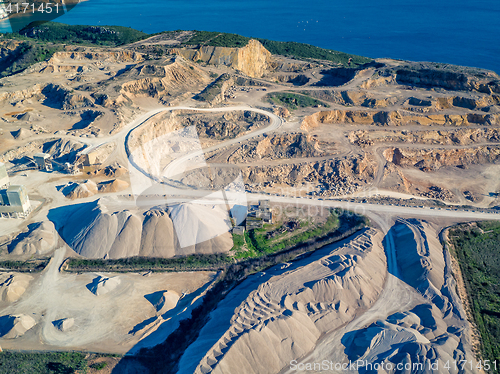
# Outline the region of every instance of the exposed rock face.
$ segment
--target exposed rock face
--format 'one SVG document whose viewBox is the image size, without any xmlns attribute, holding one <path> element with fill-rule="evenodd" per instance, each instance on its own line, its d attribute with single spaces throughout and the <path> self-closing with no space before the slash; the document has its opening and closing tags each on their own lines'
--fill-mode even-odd
<svg viewBox="0 0 500 374">
<path fill-rule="evenodd" d="M 36 84 L 29 88 L 23 90 L 15 91 L 5 91 L 0 94 L 0 101 L 18 101 L 28 99 L 32 97 L 41 93 L 45 85 L 40 84 Z"/>
<path fill-rule="evenodd" d="M 104 51 L 95 49 L 83 52 L 73 51 L 68 51 L 56 52 L 48 62 L 50 64 L 58 64 L 63 60 L 67 60 L 69 59 L 77 61 L 84 60 L 90 60 L 102 62 L 139 62 L 143 60 L 142 54 L 132 51 L 127 50 L 111 51 Z"/>
<path fill-rule="evenodd" d="M 140 147 L 149 148 L 148 143 L 152 141 L 156 148 L 165 155 L 166 159 L 171 156 L 187 150 L 188 141 L 184 142 L 175 141 L 175 136 L 169 137 L 164 137 L 170 133 L 179 133 L 177 131 L 189 126 L 195 126 L 197 134 L 202 141 L 207 138 L 220 140 L 234 138 L 249 131 L 253 131 L 257 128 L 269 124 L 269 118 L 264 115 L 250 111 L 238 111 L 222 113 L 202 113 L 194 111 L 178 111 L 168 112 L 160 115 L 146 124 L 133 130 L 128 140 L 127 146 L 130 152 L 133 152 Z M 166 144 L 171 141 L 176 144 Z"/>
<path fill-rule="evenodd" d="M 324 189 L 329 190 L 334 190 L 342 187 L 357 186 L 366 184 L 373 180 L 376 170 L 376 163 L 365 155 L 360 157 L 350 156 L 346 158 L 305 163 L 260 166 L 243 168 L 243 173 L 246 183 L 251 184 L 256 188 L 266 185 L 280 184 L 294 186 L 300 185 L 303 183 L 309 183 L 322 184 Z"/>
<path fill-rule="evenodd" d="M 436 149 L 430 150 L 395 148 L 390 148 L 384 151 L 384 156 L 388 162 L 393 162 L 397 165 L 408 167 L 416 167 L 425 171 L 437 170 L 442 167 L 447 166 L 455 166 L 466 167 L 475 164 L 496 163 L 500 161 L 500 147 L 476 147 L 464 149 Z M 397 153 L 397 157 L 393 156 Z"/>
<path fill-rule="evenodd" d="M 142 64 L 136 67 L 127 74 L 128 80 L 122 86 L 122 93 L 128 93 L 136 95 L 140 95 L 156 97 L 161 97 L 167 94 L 177 94 L 188 91 L 192 91 L 202 87 L 209 83 L 210 79 L 207 73 L 194 64 L 189 63 L 179 56 L 175 56 L 169 61 L 164 61 L 164 64 Z"/>
<path fill-rule="evenodd" d="M 334 123 L 341 124 L 349 124 L 354 123 L 358 124 L 371 125 L 386 126 L 390 125 L 395 126 L 401 126 L 413 124 L 426 126 L 430 125 L 461 126 L 466 126 L 471 124 L 490 125 L 496 125 L 500 123 L 500 115 L 494 114 L 480 114 L 474 113 L 457 115 L 449 114 L 437 114 L 421 115 L 399 111 L 371 111 L 349 110 L 334 110 L 332 111 L 322 111 L 309 116 L 305 117 L 302 123 L 301 129 L 306 130 L 310 130 L 322 124 Z"/>
<path fill-rule="evenodd" d="M 273 160 L 281 158 L 311 157 L 318 156 L 322 153 L 319 147 L 318 142 L 309 135 L 298 133 L 293 134 L 274 134 L 266 137 L 262 140 L 249 142 L 243 145 L 232 154 L 229 158 L 229 162 L 244 162 L 263 159 L 264 160 Z"/>
<path fill-rule="evenodd" d="M 286 118 L 290 117 L 290 113 L 288 109 L 283 107 L 277 107 L 273 109 L 273 112 L 274 114 L 283 118 Z"/>
<path fill-rule="evenodd" d="M 0 162 L 6 162 L 23 158 L 26 155 L 33 155 L 34 153 L 41 152 L 51 154 L 52 157 L 60 162 L 73 162 L 76 158 L 76 154 L 84 149 L 86 146 L 82 143 L 69 139 L 69 140 L 58 138 L 28 142 L 26 145 L 9 150 L 0 156 Z"/>
<path fill-rule="evenodd" d="M 225 100 L 227 91 L 232 87 L 235 83 L 234 79 L 228 74 L 224 73 L 209 85 L 200 93 L 193 98 L 201 101 L 205 101 L 213 105 L 219 104 Z"/>
<path fill-rule="evenodd" d="M 256 40 L 251 39 L 245 47 L 239 48 L 216 47 L 212 46 L 204 46 L 194 49 L 173 49 L 172 53 L 178 54 L 193 61 L 201 60 L 207 63 L 215 65 L 225 65 L 235 69 L 251 77 L 262 77 L 273 65 L 273 61 L 271 53 L 264 48 L 261 43 Z"/>
<path fill-rule="evenodd" d="M 500 133 L 498 128 L 482 128 L 480 129 L 461 128 L 447 131 L 440 130 L 416 131 L 400 130 L 402 131 L 373 131 L 359 130 L 350 132 L 348 136 L 351 143 L 358 145 L 370 145 L 376 143 L 397 143 L 455 145 L 470 145 L 483 142 L 500 142 Z"/>
<path fill-rule="evenodd" d="M 426 87 L 439 87 L 451 90 L 464 91 L 476 91 L 484 93 L 500 93 L 500 81 L 499 76 L 491 72 L 489 73 L 484 72 L 474 75 L 464 73 L 451 70 L 422 68 L 403 68 L 396 71 L 396 82 L 403 84 L 408 84 Z"/>
</svg>

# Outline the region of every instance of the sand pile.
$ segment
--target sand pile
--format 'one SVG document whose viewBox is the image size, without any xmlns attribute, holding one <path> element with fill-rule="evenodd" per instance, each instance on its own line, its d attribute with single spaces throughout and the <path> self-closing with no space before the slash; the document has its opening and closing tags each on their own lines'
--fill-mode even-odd
<svg viewBox="0 0 500 374">
<path fill-rule="evenodd" d="M 93 282 L 88 284 L 87 287 L 89 290 L 97 296 L 100 296 L 108 293 L 116 289 L 120 285 L 121 281 L 119 277 L 117 276 L 109 278 L 103 276 L 99 276 L 94 278 Z"/>
<path fill-rule="evenodd" d="M 98 175 L 103 175 L 103 176 L 116 178 L 126 174 L 129 171 L 124 167 L 122 166 L 117 163 L 114 163 L 116 164 L 106 166 L 105 168 L 96 171 L 95 174 Z"/>
<path fill-rule="evenodd" d="M 454 293 L 455 283 L 450 272 L 450 266 L 446 266 L 446 258 L 449 254 L 444 251 L 438 240 L 436 231 L 428 223 L 412 219 L 410 220 L 399 220 L 391 229 L 390 233 L 394 239 L 399 277 L 418 292 L 420 303 L 410 310 L 396 313 L 374 323 L 363 329 L 350 332 L 342 336 L 342 344 L 346 347 L 345 352 L 350 360 L 365 360 L 373 365 L 378 364 L 409 365 L 414 373 L 455 373 L 453 366 L 447 368 L 444 363 L 462 360 L 471 360 L 468 324 L 465 314 L 457 297 Z M 468 368 L 464 372 L 477 372 Z M 422 365 L 422 369 L 417 368 Z"/>
<path fill-rule="evenodd" d="M 31 225 L 31 230 L 26 233 L 20 234 L 12 243 L 9 248 L 10 253 L 17 255 L 44 255 L 53 250 L 57 243 L 58 235 L 52 222 L 48 221 L 43 222 Z"/>
<path fill-rule="evenodd" d="M 58 320 L 52 322 L 53 324 L 59 331 L 64 332 L 68 331 L 70 329 L 74 326 L 74 322 L 75 322 L 74 318 L 66 318 Z"/>
<path fill-rule="evenodd" d="M 232 245 L 232 238 L 229 233 L 232 227 L 229 218 L 228 212 L 217 206 L 210 206 L 193 203 L 179 204 L 170 208 L 170 216 L 174 225 L 180 245 L 182 254 L 188 254 L 193 252 L 200 253 L 215 253 L 224 252 L 227 247 Z M 197 244 L 207 242 L 202 246 Z"/>
<path fill-rule="evenodd" d="M 402 220 L 396 223 L 391 230 L 394 232 L 394 242 L 396 249 L 396 258 L 402 279 L 435 304 L 439 308 L 446 314 L 453 308 L 450 298 L 450 285 L 445 283 L 445 259 L 443 255 L 442 247 L 435 233 L 429 224 L 413 219 L 409 220 Z"/>
<path fill-rule="evenodd" d="M 29 130 L 24 128 L 20 128 L 19 130 L 11 132 L 12 136 L 17 140 L 22 140 L 27 139 L 33 136 L 34 134 L 33 132 Z"/>
<path fill-rule="evenodd" d="M 69 182 L 61 188 L 61 192 L 68 198 L 72 200 L 89 197 L 93 196 L 98 193 L 110 193 L 123 191 L 129 187 L 129 183 L 116 179 L 112 179 L 114 180 L 105 181 L 97 183 L 91 180 L 87 180 L 79 182 Z"/>
<path fill-rule="evenodd" d="M 98 186 L 94 181 L 90 180 L 86 180 L 81 182 L 68 182 L 61 190 L 65 197 L 74 200 L 79 198 L 83 198 L 90 197 L 94 195 L 98 192 Z"/>
<path fill-rule="evenodd" d="M 81 151 L 87 146 L 82 143 L 75 141 L 71 139 L 67 140 L 63 139 L 58 139 L 58 140 L 46 142 L 43 146 L 43 152 L 51 155 L 53 159 L 55 159 L 60 162 L 73 162 L 76 160 L 77 154 Z"/>
<path fill-rule="evenodd" d="M 227 212 L 219 207 L 191 204 L 181 204 L 170 207 L 170 216 L 166 208 L 157 207 L 144 212 L 136 210 L 132 211 L 126 210 L 109 212 L 100 199 L 93 202 L 54 209 L 49 213 L 49 217 L 55 224 L 60 235 L 73 250 L 84 257 L 93 258 L 119 258 L 135 256 L 168 257 L 194 253 L 217 253 L 229 251 L 232 247 L 232 238 L 228 231 L 228 225 Z"/>
<path fill-rule="evenodd" d="M 36 323 L 34 319 L 30 316 L 22 314 L 18 315 L 9 315 L 0 317 L 0 336 L 5 339 L 14 339 L 24 335 L 26 331 L 30 330 Z"/>
<path fill-rule="evenodd" d="M 19 115 L 17 117 L 18 120 L 31 122 L 34 121 L 39 121 L 43 119 L 44 117 L 41 115 L 37 113 L 30 112 L 26 112 L 26 113 Z"/>
<path fill-rule="evenodd" d="M 29 275 L 21 273 L 5 273 L 0 275 L 0 300 L 8 302 L 14 302 L 18 300 L 24 293 L 33 277 Z"/>
<path fill-rule="evenodd" d="M 365 360 L 373 365 L 377 364 L 408 365 L 412 368 L 419 368 L 412 365 L 422 365 L 423 370 L 414 370 L 410 372 L 429 373 L 437 372 L 428 369 L 432 367 L 440 368 L 439 373 L 450 373 L 455 371 L 445 369 L 445 362 L 461 359 L 465 359 L 465 355 L 460 346 L 460 336 L 462 331 L 449 329 L 443 318 L 441 311 L 435 306 L 428 304 L 420 304 L 408 312 L 394 314 L 388 317 L 386 321 L 379 321 L 370 325 L 365 329 L 354 331 L 343 336 L 342 342 L 346 348 L 346 353 L 350 360 Z"/>
<path fill-rule="evenodd" d="M 380 270 L 385 268 L 384 254 L 382 244 L 382 234 L 370 228 L 354 240 L 342 247 L 315 253 L 316 258 L 305 260 L 306 265 L 297 262 L 288 267 L 281 265 L 259 275 L 259 280 L 250 278 L 239 286 L 231 295 L 222 302 L 211 316 L 211 321 L 201 330 L 199 339 L 193 346 L 196 353 L 187 351 L 180 365 L 180 373 L 263 373 L 278 372 L 292 360 L 312 350 L 321 334 L 343 325 L 368 308 L 376 301 L 384 285 L 385 272 Z M 203 358 L 197 359 L 199 363 L 197 369 L 191 355 L 206 352 Z M 249 294 L 245 287 L 251 288 L 262 281 L 262 275 L 269 279 L 260 284 L 257 289 Z M 245 295 L 245 290 L 247 295 L 241 302 L 240 295 Z"/>
<path fill-rule="evenodd" d="M 162 314 L 176 307 L 177 304 L 180 299 L 179 294 L 174 291 L 171 290 L 167 291 L 161 291 L 153 293 L 154 294 L 145 295 L 145 297 L 155 308 L 158 313 Z"/>
<path fill-rule="evenodd" d="M 125 181 L 120 180 L 116 179 L 112 179 L 114 180 L 105 181 L 98 184 L 97 187 L 99 193 L 110 193 L 123 191 L 129 187 L 129 183 Z"/>
</svg>

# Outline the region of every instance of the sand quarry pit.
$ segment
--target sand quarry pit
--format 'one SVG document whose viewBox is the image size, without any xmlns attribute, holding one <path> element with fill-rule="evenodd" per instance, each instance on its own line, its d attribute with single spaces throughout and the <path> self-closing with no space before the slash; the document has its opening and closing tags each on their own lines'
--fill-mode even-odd
<svg viewBox="0 0 500 374">
<path fill-rule="evenodd" d="M 59 268 L 65 257 L 66 248 L 58 248 L 45 271 L 27 276 L 11 273 L 5 276 L 3 296 L 0 306 L 0 346 L 5 349 L 56 350 L 81 350 L 98 351 L 125 354 L 146 336 L 148 340 L 141 345 L 155 344 L 156 339 L 164 339 L 162 324 L 167 324 L 169 332 L 176 328 L 179 319 L 187 318 L 194 303 L 198 301 L 216 274 L 211 272 L 153 273 L 146 274 L 140 273 L 60 273 Z M 7 287 L 14 283 L 19 284 L 14 298 Z M 26 290 L 20 293 L 20 286 Z M 155 334 L 163 335 L 157 338 Z"/>
<path fill-rule="evenodd" d="M 211 314 L 211 319 L 200 332 L 200 336 L 186 351 L 180 362 L 179 373 L 277 373 L 292 360 L 302 356 L 314 348 L 321 335 L 350 321 L 368 309 L 378 298 L 383 288 L 386 276 L 381 232 L 374 229 L 366 229 L 351 239 L 327 246 L 302 259 L 289 263 L 278 265 L 248 278 L 232 291 Z"/>
<path fill-rule="evenodd" d="M 249 373 L 295 373 L 289 363 L 305 364 L 325 360 L 342 363 L 359 360 L 373 364 L 402 363 L 423 364 L 426 369 L 433 365 L 441 368 L 440 373 L 455 373 L 444 369 L 445 362 L 456 359 L 473 360 L 468 324 L 460 301 L 455 294 L 455 285 L 448 266 L 449 259 L 438 239 L 439 228 L 427 222 L 413 219 L 396 219 L 388 228 L 386 233 L 374 228 L 367 229 L 344 241 L 327 246 L 291 263 L 279 265 L 250 277 L 230 292 L 212 313 L 210 321 L 201 329 L 199 337 L 186 351 L 180 362 L 178 373 L 216 374 Z M 352 372 L 367 373 L 376 372 L 361 368 Z M 410 372 L 430 373 L 433 371 L 423 370 Z M 313 374 L 317 370 L 302 371 Z"/>
</svg>

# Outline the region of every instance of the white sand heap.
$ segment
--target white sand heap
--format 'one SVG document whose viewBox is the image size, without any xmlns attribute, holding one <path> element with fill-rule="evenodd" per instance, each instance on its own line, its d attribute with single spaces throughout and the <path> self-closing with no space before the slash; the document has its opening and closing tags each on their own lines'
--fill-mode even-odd
<svg viewBox="0 0 500 374">
<path fill-rule="evenodd" d="M 122 191 L 128 188 L 130 184 L 125 181 L 115 179 L 111 180 L 102 182 L 97 185 L 98 191 L 100 193 L 110 193 Z"/>
<path fill-rule="evenodd" d="M 438 240 L 436 229 L 428 223 L 412 219 L 406 220 L 400 219 L 391 229 L 395 247 L 400 277 L 404 282 L 413 287 L 420 304 L 407 311 L 404 310 L 371 324 L 366 328 L 349 332 L 342 337 L 342 343 L 349 360 L 355 361 L 359 359 L 372 365 L 401 364 L 413 368 L 410 372 L 429 373 L 456 373 L 453 365 L 446 366 L 446 362 L 472 359 L 466 316 L 454 292 L 455 283 L 446 262 L 447 252 L 443 252 L 442 247 Z M 464 368 L 464 373 L 473 373 L 477 371 L 470 368 Z M 424 369 L 417 369 L 421 364 Z"/>
<path fill-rule="evenodd" d="M 158 313 L 164 313 L 169 310 L 175 308 L 180 298 L 179 293 L 169 290 L 171 291 L 160 291 L 153 294 L 147 295 L 145 296 L 151 303 L 155 308 Z"/>
<path fill-rule="evenodd" d="M 25 113 L 17 116 L 17 118 L 18 120 L 31 122 L 34 121 L 39 121 L 43 119 L 45 117 L 40 114 L 31 112 L 27 112 Z"/>
<path fill-rule="evenodd" d="M 60 331 L 62 332 L 66 332 L 67 331 L 73 327 L 75 322 L 74 318 L 65 318 L 63 319 L 57 320 L 52 322 L 55 327 Z"/>
<path fill-rule="evenodd" d="M 211 206 L 193 203 L 177 204 L 170 208 L 170 216 L 173 222 L 183 254 L 191 253 L 193 247 L 200 243 L 206 242 L 213 239 L 210 244 L 202 247 L 198 253 L 210 253 L 223 252 L 225 247 L 232 245 L 232 241 L 229 235 L 225 235 L 231 230 L 231 225 L 228 212 L 220 208 L 220 206 Z"/>
<path fill-rule="evenodd" d="M 98 296 L 106 294 L 116 289 L 120 285 L 121 281 L 119 277 L 117 276 L 109 278 L 103 276 L 99 276 L 94 279 L 92 283 L 88 284 L 87 287 L 91 292 Z"/>
<path fill-rule="evenodd" d="M 96 183 L 91 180 L 86 180 L 81 182 L 68 182 L 61 190 L 64 195 L 68 198 L 72 200 L 80 198 L 84 198 L 93 196 L 98 192 L 98 188 Z"/>
<path fill-rule="evenodd" d="M 0 317 L 0 336 L 5 339 L 14 339 L 24 335 L 26 331 L 30 330 L 36 323 L 34 319 L 30 316 L 22 314 L 18 315 L 9 315 Z"/>
<path fill-rule="evenodd" d="M 417 372 L 430 373 L 434 372 L 428 369 L 434 366 L 440 368 L 439 373 L 452 373 L 453 369 L 447 370 L 445 365 L 447 361 L 452 362 L 455 357 L 465 357 L 461 351 L 464 348 L 459 348 L 461 329 L 455 330 L 458 334 L 448 332 L 448 326 L 443 320 L 443 316 L 441 312 L 436 306 L 428 304 L 422 304 L 415 307 L 410 311 L 394 314 L 388 317 L 386 321 L 379 321 L 361 330 L 354 331 L 345 335 L 341 342 L 345 345 L 348 358 L 353 361 L 360 360 L 373 364 L 377 363 L 386 365 L 390 362 L 395 366 L 400 363 L 403 365 L 407 363 L 414 368 L 421 362 L 425 370 Z"/>
<path fill-rule="evenodd" d="M 120 258 L 136 256 L 162 257 L 167 258 L 175 256 L 196 253 L 219 253 L 229 251 L 232 247 L 232 238 L 229 232 L 228 212 L 217 206 L 212 206 L 189 204 L 180 204 L 170 208 L 170 217 L 166 209 L 160 207 L 151 209 L 145 212 L 124 210 L 115 212 L 108 212 L 106 207 L 99 201 L 95 201 L 70 208 L 56 209 L 49 214 L 50 219 L 54 221 L 62 237 L 75 252 L 87 258 Z M 182 246 L 179 235 L 187 239 L 188 246 Z M 189 240 L 189 236 L 193 236 L 194 240 Z M 176 233 L 174 227 L 181 231 Z"/>
<path fill-rule="evenodd" d="M 27 139 L 33 136 L 34 134 L 33 132 L 29 130 L 24 128 L 20 128 L 20 129 L 11 133 L 16 140 L 22 140 Z"/>
<path fill-rule="evenodd" d="M 5 273 L 0 275 L 0 289 L 1 301 L 14 302 L 18 300 L 24 293 L 29 284 L 33 277 L 29 275 L 20 273 Z"/>
<path fill-rule="evenodd" d="M 23 233 L 18 236 L 9 249 L 12 254 L 19 255 L 43 255 L 48 253 L 53 250 L 57 243 L 58 235 L 52 222 L 48 221 L 43 221 L 45 222 L 38 223 L 34 229 L 26 235 L 26 233 Z"/>
</svg>

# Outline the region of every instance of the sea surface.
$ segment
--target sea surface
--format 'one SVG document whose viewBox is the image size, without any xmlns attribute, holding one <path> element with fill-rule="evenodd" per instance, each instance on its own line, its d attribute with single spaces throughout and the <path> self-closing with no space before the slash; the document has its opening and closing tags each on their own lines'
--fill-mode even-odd
<svg viewBox="0 0 500 374">
<path fill-rule="evenodd" d="M 130 27 L 150 33 L 177 29 L 219 31 L 283 41 L 296 41 L 350 53 L 372 57 L 387 57 L 417 61 L 432 61 L 484 68 L 500 72 L 500 0 L 421 0 L 417 1 L 393 0 L 257 0 L 253 1 L 231 0 L 155 0 L 143 1 L 121 0 L 89 0 L 81 2 L 70 12 L 55 20 L 66 24 L 118 25 Z M 0 24 L 0 31 L 8 31 L 9 25 Z"/>
</svg>

